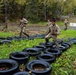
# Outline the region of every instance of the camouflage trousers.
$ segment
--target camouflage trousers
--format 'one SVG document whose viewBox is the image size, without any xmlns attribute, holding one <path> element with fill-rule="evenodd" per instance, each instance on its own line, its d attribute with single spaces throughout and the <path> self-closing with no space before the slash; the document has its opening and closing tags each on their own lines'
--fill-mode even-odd
<svg viewBox="0 0 76 75">
<path fill-rule="evenodd" d="M 64 30 L 67 30 L 67 24 L 65 22 L 64 26 L 65 24 Z"/>
<path fill-rule="evenodd" d="M 20 34 L 20 38 L 22 35 L 22 34 L 26 35 L 28 38 L 29 36 L 26 31 L 26 27 L 21 27 Z"/>
<path fill-rule="evenodd" d="M 57 35 L 51 35 L 50 33 L 46 35 L 45 38 L 46 43 L 49 42 L 49 39 L 52 38 L 57 48 L 59 47 L 59 44 L 57 42 Z"/>
</svg>

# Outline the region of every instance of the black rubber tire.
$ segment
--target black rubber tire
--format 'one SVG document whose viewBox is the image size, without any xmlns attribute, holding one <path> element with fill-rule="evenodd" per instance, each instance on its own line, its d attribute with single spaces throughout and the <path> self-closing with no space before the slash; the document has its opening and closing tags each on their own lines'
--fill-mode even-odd
<svg viewBox="0 0 76 75">
<path fill-rule="evenodd" d="M 60 56 L 62 52 L 59 50 L 55 48 L 47 48 L 45 52 L 46 53 L 51 54 L 55 56 Z"/>
<path fill-rule="evenodd" d="M 26 68 L 28 71 L 32 71 L 34 74 L 39 75 L 50 75 L 52 68 L 48 62 L 40 60 L 34 60 L 32 61 L 31 61 L 27 64 Z M 43 70 L 36 70 L 34 69 L 35 65 L 37 68 L 42 66 Z"/>
<path fill-rule="evenodd" d="M 76 38 L 68 38 L 69 41 L 76 40 Z"/>
<path fill-rule="evenodd" d="M 58 48 L 57 49 L 63 52 L 66 51 L 66 47 L 62 46 L 61 46 Z"/>
<path fill-rule="evenodd" d="M 62 43 L 61 46 L 63 46 L 67 49 L 71 47 L 67 44 Z"/>
<path fill-rule="evenodd" d="M 70 42 L 64 42 L 61 44 L 65 44 L 69 45 L 69 47 L 73 44 Z"/>
<path fill-rule="evenodd" d="M 0 40 L 5 40 L 7 38 L 1 37 L 0 36 Z"/>
<path fill-rule="evenodd" d="M 12 75 L 17 72 L 19 71 L 19 67 L 18 63 L 14 60 L 10 59 L 0 59 L 0 67 L 1 69 L 3 65 L 3 68 L 5 66 L 9 68 L 10 69 L 4 70 L 0 70 L 0 75 Z"/>
<path fill-rule="evenodd" d="M 68 38 L 68 39 L 72 44 L 76 44 L 76 38 Z"/>
<path fill-rule="evenodd" d="M 51 54 L 41 54 L 37 56 L 37 59 L 47 61 L 45 62 L 53 63 L 56 59 L 56 57 Z"/>
<path fill-rule="evenodd" d="M 18 72 L 12 75 L 36 75 L 32 73 L 31 74 L 28 72 Z"/>
<path fill-rule="evenodd" d="M 34 48 L 40 48 L 41 50 L 42 51 L 43 51 L 47 48 L 43 45 L 36 45 L 38 46 L 34 46 Z"/>
<path fill-rule="evenodd" d="M 10 54 L 9 57 L 11 59 L 15 60 L 20 64 L 26 64 L 27 63 L 29 59 L 29 55 L 27 53 L 23 52 L 14 52 Z"/>
<path fill-rule="evenodd" d="M 7 40 L 13 40 L 13 37 L 7 37 Z"/>
<path fill-rule="evenodd" d="M 24 51 L 22 52 L 25 52 L 29 54 L 31 56 L 35 56 L 40 54 L 41 53 L 38 48 L 27 48 L 22 50 Z"/>
<path fill-rule="evenodd" d="M 58 39 L 57 41 L 59 44 L 63 43 L 63 40 L 62 39 Z"/>
<path fill-rule="evenodd" d="M 48 42 L 47 44 L 45 43 L 40 43 L 40 45 L 45 46 L 47 48 L 51 47 L 50 48 L 55 44 L 52 42 Z"/>
<path fill-rule="evenodd" d="M 62 52 L 66 51 L 66 47 L 62 46 L 59 46 L 59 48 L 57 48 L 53 46 L 53 48 L 60 50 Z"/>
<path fill-rule="evenodd" d="M 76 44 L 76 40 L 72 40 L 72 43 L 75 44 Z"/>
<path fill-rule="evenodd" d="M 2 44 L 7 43 L 11 43 L 11 40 L 1 40 L 1 42 Z"/>
</svg>

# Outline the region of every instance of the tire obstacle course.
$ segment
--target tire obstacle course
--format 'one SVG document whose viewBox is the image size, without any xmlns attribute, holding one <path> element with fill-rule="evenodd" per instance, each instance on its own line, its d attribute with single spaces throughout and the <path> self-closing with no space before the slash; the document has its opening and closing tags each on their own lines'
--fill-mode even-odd
<svg viewBox="0 0 76 75">
<path fill-rule="evenodd" d="M 55 46 L 53 42 L 49 42 L 47 45 L 44 43 L 40 43 L 40 44 L 35 46 L 32 48 L 26 48 L 21 51 L 23 52 L 14 52 L 9 55 L 9 59 L 0 59 L 0 75 L 9 75 L 7 74 L 12 75 L 50 75 L 52 70 L 52 68 L 50 64 L 51 64 L 56 61 L 57 56 L 58 57 L 64 52 L 71 47 L 72 44 L 76 44 L 76 38 L 68 38 L 68 41 L 66 42 L 60 39 L 59 41 L 58 39 L 58 42 L 61 46 L 59 48 L 55 48 Z M 8 43 L 12 43 L 10 42 L 14 39 L 10 38 L 0 38 L 1 39 L 5 41 L 0 42 L 0 44 Z M 19 66 L 22 64 L 24 64 L 25 68 L 25 71 L 21 72 L 19 68 Z M 34 57 L 34 55 L 36 60 L 33 60 L 29 61 L 30 57 Z M 16 36 L 15 40 L 24 40 L 22 37 L 22 39 L 17 37 Z M 41 37 L 42 36 L 38 36 L 39 39 L 40 37 L 43 38 L 43 36 Z M 36 35 L 35 38 L 37 38 Z M 33 37 L 32 41 L 34 39 Z"/>
</svg>

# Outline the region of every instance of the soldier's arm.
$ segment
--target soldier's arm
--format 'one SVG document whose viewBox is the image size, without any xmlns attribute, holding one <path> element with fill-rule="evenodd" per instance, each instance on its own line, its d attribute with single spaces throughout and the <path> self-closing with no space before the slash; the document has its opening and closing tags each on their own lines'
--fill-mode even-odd
<svg viewBox="0 0 76 75">
<path fill-rule="evenodd" d="M 61 27 L 57 26 L 57 35 L 60 34 L 60 28 Z"/>
<path fill-rule="evenodd" d="M 48 27 L 46 33 L 47 35 L 50 31 L 50 27 Z"/>
<path fill-rule="evenodd" d="M 24 23 L 28 23 L 28 21 L 24 18 L 23 17 Z"/>
</svg>

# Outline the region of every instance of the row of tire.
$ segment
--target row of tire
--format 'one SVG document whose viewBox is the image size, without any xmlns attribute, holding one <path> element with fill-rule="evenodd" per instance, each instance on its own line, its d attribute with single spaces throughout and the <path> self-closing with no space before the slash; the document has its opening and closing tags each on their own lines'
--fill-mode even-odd
<svg viewBox="0 0 76 75">
<path fill-rule="evenodd" d="M 16 36 L 12 37 L 8 37 L 6 38 L 0 37 L 0 41 L 1 39 L 0 44 L 8 43 L 11 43 L 12 40 L 16 41 L 21 40 L 28 40 L 26 39 L 32 40 L 36 38 L 44 38 L 45 36 L 45 34 L 38 34 L 36 35 L 30 36 L 29 38 L 25 37 Z"/>
<path fill-rule="evenodd" d="M 69 38 L 68 40 L 70 41 L 66 42 L 62 41 L 64 40 L 58 40 L 58 42 L 60 45 L 60 47 L 58 48 L 56 48 L 54 43 L 52 42 L 46 43 L 48 44 L 43 43 L 39 43 L 41 44 L 35 46 L 32 48 L 26 48 L 21 51 L 23 52 L 14 52 L 9 55 L 9 59 L 0 59 L 0 75 L 50 75 L 51 73 L 52 68 L 50 64 L 56 61 L 56 58 L 60 56 L 62 53 L 63 52 L 67 50 L 67 49 L 71 47 L 72 44 L 76 44 L 76 39 L 74 38 Z M 25 71 L 21 72 L 19 68 L 19 66 L 22 64 L 26 64 L 24 65 L 25 67 Z M 37 60 L 34 60 L 30 61 L 30 59 L 32 56 Z"/>
</svg>

